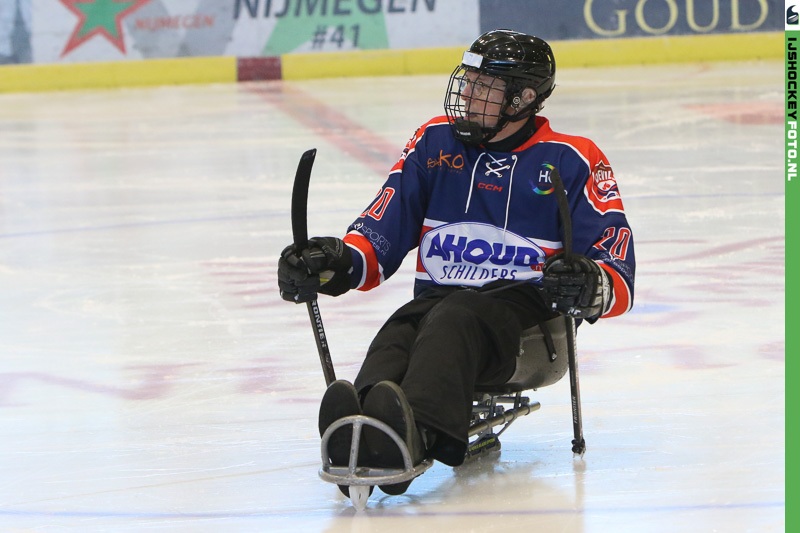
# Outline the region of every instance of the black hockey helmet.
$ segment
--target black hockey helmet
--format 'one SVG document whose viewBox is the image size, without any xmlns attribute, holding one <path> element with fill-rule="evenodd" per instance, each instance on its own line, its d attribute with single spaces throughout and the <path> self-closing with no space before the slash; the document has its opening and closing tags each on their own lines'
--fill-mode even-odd
<svg viewBox="0 0 800 533">
<path fill-rule="evenodd" d="M 549 97 L 555 86 L 555 59 L 551 48 L 545 41 L 537 37 L 510 30 L 501 29 L 487 32 L 480 36 L 463 55 L 462 63 L 452 72 L 444 104 L 445 112 L 450 119 L 456 137 L 465 142 L 476 144 L 489 140 L 501 130 L 507 122 L 525 119 L 541 110 L 544 100 Z M 467 100 L 476 100 L 485 104 L 498 103 L 488 97 L 493 90 L 503 90 L 499 112 L 495 113 L 480 112 L 480 105 L 467 106 Z M 475 82 L 476 75 L 484 75 L 502 81 L 493 83 Z M 534 89 L 536 98 L 529 102 L 523 99 L 523 91 L 527 88 Z M 509 108 L 515 110 L 511 114 Z"/>
</svg>

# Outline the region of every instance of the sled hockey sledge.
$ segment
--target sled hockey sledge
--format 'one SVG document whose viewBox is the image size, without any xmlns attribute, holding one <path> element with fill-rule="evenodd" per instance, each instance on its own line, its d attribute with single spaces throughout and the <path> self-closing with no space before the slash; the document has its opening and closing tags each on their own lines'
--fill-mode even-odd
<svg viewBox="0 0 800 533">
<path fill-rule="evenodd" d="M 486 453 L 500 450 L 499 435 L 515 420 L 539 409 L 539 402 L 531 400 L 522 393 L 556 383 L 569 371 L 570 377 L 574 439 L 571 444 L 573 453 L 582 455 L 585 450 L 583 435 L 576 359 L 576 327 L 574 319 L 568 316 L 559 316 L 523 332 L 515 373 L 505 384 L 492 386 L 478 386 L 473 403 L 473 416 L 469 431 L 470 442 L 466 456 L 466 461 Z M 412 464 L 411 456 L 402 438 L 384 422 L 362 415 L 355 415 L 340 419 L 328 428 L 322 436 L 321 445 L 322 466 L 318 474 L 325 481 L 347 488 L 352 504 L 358 510 L 365 509 L 372 486 L 391 485 L 408 481 L 422 474 L 433 465 L 434 460 L 424 459 L 418 464 Z M 373 426 L 390 436 L 397 445 L 403 456 L 404 468 L 393 469 L 357 466 L 362 429 L 366 425 Z M 333 464 L 328 453 L 328 441 L 334 430 L 350 424 L 353 429 L 348 465 Z"/>
<path fill-rule="evenodd" d="M 471 459 L 482 454 L 500 449 L 499 435 L 515 420 L 539 409 L 541 404 L 521 395 L 524 391 L 533 390 L 556 383 L 569 371 L 573 429 L 572 452 L 582 456 L 586 448 L 583 435 L 577 364 L 576 333 L 576 321 L 572 316 L 562 315 L 524 331 L 520 340 L 520 351 L 514 375 L 503 385 L 484 386 L 478 385 L 473 402 L 473 414 L 468 434 L 471 439 L 465 459 Z M 424 459 L 418 464 L 412 464 L 411 456 L 404 441 L 391 427 L 379 420 L 360 414 L 340 419 L 329 426 L 322 436 L 321 445 L 322 466 L 318 475 L 326 481 L 346 488 L 355 509 L 364 510 L 372 487 L 399 484 L 419 476 L 433 465 L 433 460 Z M 359 446 L 364 425 L 375 427 L 389 436 L 398 446 L 403 458 L 404 467 L 395 469 L 358 466 Z M 310 149 L 302 154 L 294 180 L 291 211 L 293 239 L 297 249 L 304 249 L 308 243 L 307 220 L 307 199 L 311 172 L 317 149 Z M 336 378 L 317 300 L 306 302 L 326 383 L 330 385 Z M 572 252 L 572 228 L 566 194 L 557 169 L 551 169 L 563 229 L 564 255 L 567 262 Z M 352 425 L 352 437 L 348 465 L 333 464 L 328 453 L 328 443 L 333 431 L 346 425 Z M 493 430 L 501 425 L 500 431 Z"/>
</svg>

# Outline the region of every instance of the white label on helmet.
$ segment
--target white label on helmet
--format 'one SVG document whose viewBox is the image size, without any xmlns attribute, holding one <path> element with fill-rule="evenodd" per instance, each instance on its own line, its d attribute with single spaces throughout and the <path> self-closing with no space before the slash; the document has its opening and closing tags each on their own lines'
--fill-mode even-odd
<svg viewBox="0 0 800 533">
<path fill-rule="evenodd" d="M 463 55 L 462 62 L 463 65 L 476 68 L 480 68 L 483 60 L 483 56 L 467 51 L 465 51 Z"/>
</svg>

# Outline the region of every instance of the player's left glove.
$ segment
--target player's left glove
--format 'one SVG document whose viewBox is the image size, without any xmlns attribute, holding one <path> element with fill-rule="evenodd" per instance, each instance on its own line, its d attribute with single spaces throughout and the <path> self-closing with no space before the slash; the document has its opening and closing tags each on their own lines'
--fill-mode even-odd
<svg viewBox="0 0 800 533">
<path fill-rule="evenodd" d="M 554 311 L 578 318 L 585 319 L 591 323 L 595 322 L 607 309 L 610 304 L 611 284 L 610 278 L 602 268 L 594 261 L 582 255 L 572 255 L 568 263 L 562 253 L 547 260 L 544 267 L 542 281 L 545 293 Z"/>
<path fill-rule="evenodd" d="M 315 300 L 318 292 L 333 296 L 341 295 L 350 289 L 350 272 L 353 266 L 352 254 L 349 248 L 342 240 L 335 237 L 315 237 L 308 240 L 308 248 L 299 251 L 294 245 L 287 246 L 282 252 L 278 264 L 278 283 L 281 296 L 284 300 L 299 303 Z"/>
</svg>

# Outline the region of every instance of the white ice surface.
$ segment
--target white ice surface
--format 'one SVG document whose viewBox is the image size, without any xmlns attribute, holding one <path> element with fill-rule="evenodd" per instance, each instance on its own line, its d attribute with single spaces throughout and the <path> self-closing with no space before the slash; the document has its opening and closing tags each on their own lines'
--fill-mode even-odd
<svg viewBox="0 0 800 533">
<path fill-rule="evenodd" d="M 556 130 L 592 137 L 612 161 L 636 240 L 638 264 L 636 304 L 630 315 L 581 328 L 579 337 L 584 426 L 588 450 L 583 460 L 573 459 L 568 380 L 532 394 L 542 409 L 517 422 L 504 434 L 502 454 L 455 470 L 439 464 L 415 481 L 405 496 L 372 495 L 366 512 L 357 514 L 334 486 L 320 481 L 316 415 L 324 384 L 306 309 L 279 300 L 275 273 L 278 253 L 291 239 L 289 212 L 292 181 L 300 153 L 318 147 L 309 202 L 309 232 L 339 235 L 370 201 L 413 130 L 441 110 L 446 76 L 324 80 L 0 96 L 0 531 L 330 531 L 753 532 L 784 531 L 784 192 L 781 148 L 783 68 L 776 62 L 559 70 L 558 85 L 544 112 Z M 338 376 L 352 380 L 373 334 L 391 311 L 411 296 L 411 263 L 378 290 L 319 300 Z"/>
</svg>

